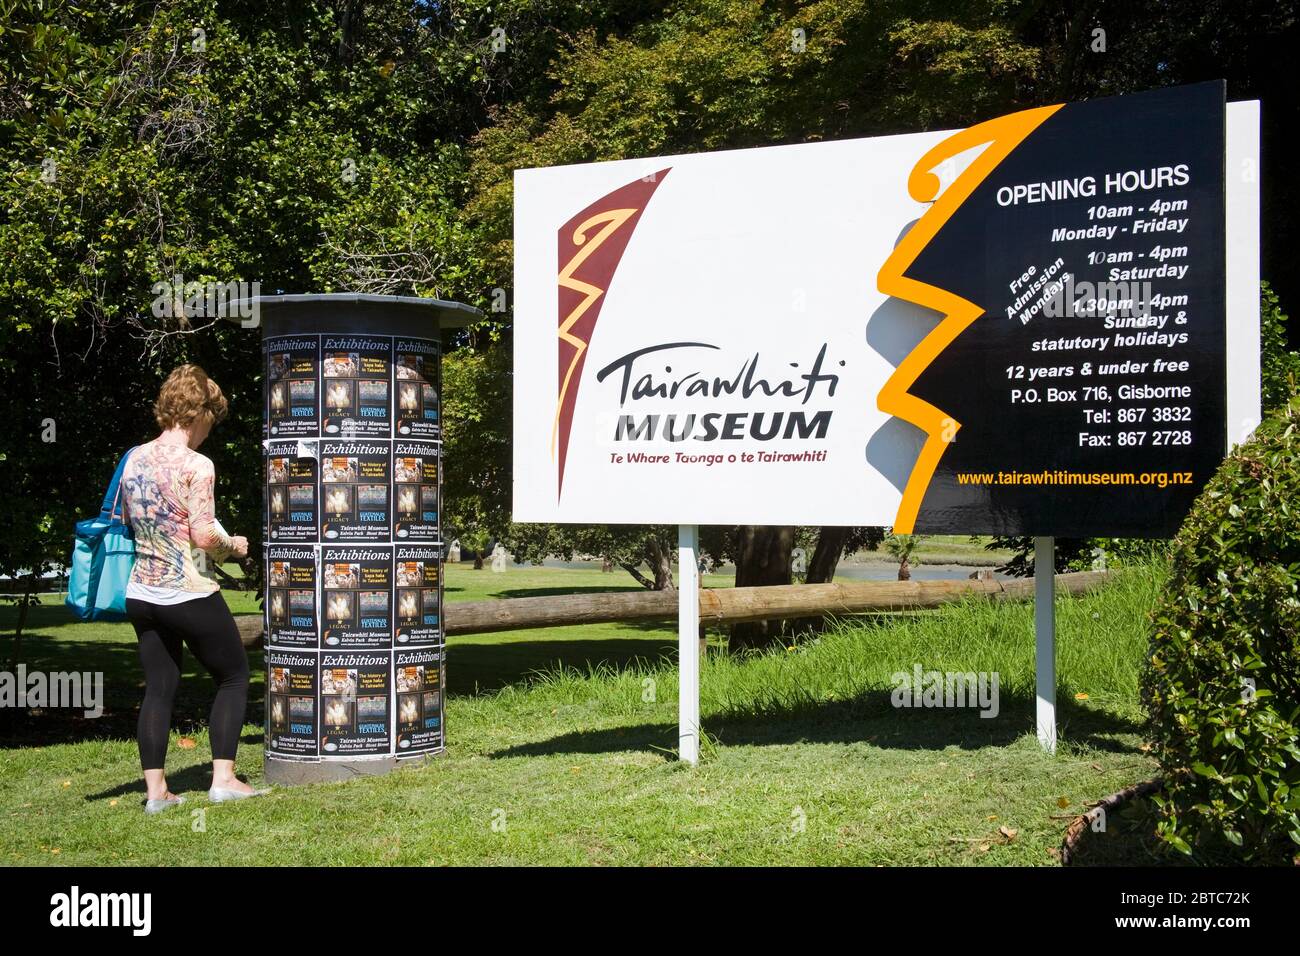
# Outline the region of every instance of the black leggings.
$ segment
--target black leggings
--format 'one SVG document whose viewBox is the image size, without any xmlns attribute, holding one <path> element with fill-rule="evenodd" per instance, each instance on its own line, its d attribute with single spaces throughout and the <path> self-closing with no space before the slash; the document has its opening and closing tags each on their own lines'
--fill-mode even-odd
<svg viewBox="0 0 1300 956">
<path fill-rule="evenodd" d="M 146 680 L 145 694 L 138 721 L 138 740 L 142 767 L 146 770 L 164 768 L 173 704 L 181 676 L 182 641 L 210 673 L 218 686 L 209 724 L 213 760 L 234 760 L 246 709 L 250 673 L 247 657 L 234 619 L 219 590 L 206 597 L 166 606 L 133 599 L 125 601 L 127 614 L 136 631 Z"/>
</svg>

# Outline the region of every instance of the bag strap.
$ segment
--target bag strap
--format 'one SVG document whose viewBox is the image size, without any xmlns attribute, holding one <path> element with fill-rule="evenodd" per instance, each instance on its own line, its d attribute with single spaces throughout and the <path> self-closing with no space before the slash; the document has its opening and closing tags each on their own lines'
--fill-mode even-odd
<svg viewBox="0 0 1300 956">
<path fill-rule="evenodd" d="M 100 515 L 101 519 L 110 520 L 116 515 L 118 508 L 120 484 L 129 456 L 138 446 L 132 446 L 122 457 L 117 466 L 102 503 Z"/>
</svg>

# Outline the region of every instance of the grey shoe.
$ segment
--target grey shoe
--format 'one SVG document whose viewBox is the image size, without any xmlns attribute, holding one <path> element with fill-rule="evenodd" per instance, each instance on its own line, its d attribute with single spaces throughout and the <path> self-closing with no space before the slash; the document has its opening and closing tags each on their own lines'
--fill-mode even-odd
<svg viewBox="0 0 1300 956">
<path fill-rule="evenodd" d="M 257 789 L 247 793 L 230 789 L 214 787 L 207 792 L 211 802 L 216 803 L 241 800 L 270 794 L 270 789 Z"/>
<path fill-rule="evenodd" d="M 174 806 L 184 803 L 186 799 L 182 796 L 174 796 L 170 798 L 156 799 L 147 799 L 144 806 L 145 813 L 151 815 L 160 813 Z"/>
</svg>

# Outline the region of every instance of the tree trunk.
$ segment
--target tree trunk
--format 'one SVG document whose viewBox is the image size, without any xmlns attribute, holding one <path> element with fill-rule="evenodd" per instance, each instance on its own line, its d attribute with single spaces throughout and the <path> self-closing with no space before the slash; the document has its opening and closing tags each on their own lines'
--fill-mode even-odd
<svg viewBox="0 0 1300 956">
<path fill-rule="evenodd" d="M 338 51 L 339 60 L 345 64 L 351 64 L 363 30 L 363 16 L 365 3 L 360 0 L 347 0 L 342 5 L 339 17 L 340 21 L 340 39 Z"/>
<path fill-rule="evenodd" d="M 910 560 L 908 556 L 904 555 L 900 562 L 897 579 L 900 581 L 910 581 L 911 577 Z"/>
<path fill-rule="evenodd" d="M 739 528 L 736 567 L 736 587 L 755 587 L 791 584 L 791 560 L 795 530 L 794 526 L 762 526 L 746 525 Z M 733 651 L 769 646 L 782 632 L 784 622 L 780 620 L 767 620 L 737 624 L 732 627 L 729 639 L 729 649 Z"/>
<path fill-rule="evenodd" d="M 852 528 L 846 527 L 824 526 L 820 531 L 813 554 L 808 564 L 804 584 L 819 584 L 832 583 L 847 540 Z M 823 631 L 829 623 L 830 618 L 820 617 L 796 619 L 796 627 L 813 631 Z"/>
<path fill-rule="evenodd" d="M 481 551 L 475 551 L 473 570 L 482 570 L 484 567 L 484 561 Z"/>
<path fill-rule="evenodd" d="M 656 590 L 664 590 L 671 591 L 675 589 L 672 578 L 672 556 L 671 551 L 663 548 L 658 538 L 652 535 L 649 539 L 647 548 L 648 554 L 647 560 L 654 574 L 654 586 Z"/>
<path fill-rule="evenodd" d="M 1084 54 L 1085 47 L 1091 48 L 1091 34 L 1087 28 L 1096 10 L 1096 2 L 1084 2 L 1079 5 L 1065 31 L 1064 55 L 1060 58 L 1056 82 L 1057 94 L 1060 99 L 1066 100 L 1076 98 L 1071 95 L 1076 86 L 1079 62 Z"/>
<path fill-rule="evenodd" d="M 602 559 L 602 565 L 601 569 L 602 573 L 612 573 L 614 567 L 613 562 L 609 556 L 604 556 Z"/>
<path fill-rule="evenodd" d="M 833 579 L 851 528 L 847 527 L 828 527 L 821 529 L 813 555 L 808 565 L 805 580 L 807 584 L 831 583 Z"/>
<path fill-rule="evenodd" d="M 28 575 L 26 589 L 19 603 L 19 609 L 14 638 L 12 672 L 16 674 L 18 666 L 21 661 L 21 649 L 22 637 L 36 585 L 36 575 L 33 573 Z"/>
<path fill-rule="evenodd" d="M 655 590 L 655 582 L 644 575 L 638 566 L 630 563 L 626 563 L 621 566 L 633 577 L 632 578 L 648 590 Z"/>
</svg>

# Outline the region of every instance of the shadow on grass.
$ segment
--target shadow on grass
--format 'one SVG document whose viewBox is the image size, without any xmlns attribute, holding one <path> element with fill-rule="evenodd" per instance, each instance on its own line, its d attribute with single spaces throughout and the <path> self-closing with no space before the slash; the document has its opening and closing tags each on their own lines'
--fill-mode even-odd
<svg viewBox="0 0 1300 956">
<path fill-rule="evenodd" d="M 954 746 L 968 750 L 1007 745 L 1035 729 L 1035 698 L 1003 693 L 998 718 L 982 718 L 975 710 L 929 709 L 897 709 L 891 705 L 889 690 L 870 691 L 850 700 L 787 707 L 777 706 L 749 715 L 705 716 L 703 731 L 723 745 L 740 746 L 786 745 L 800 743 L 867 743 L 884 749 L 939 750 Z M 633 750 L 676 751 L 677 729 L 675 724 L 656 723 L 566 734 L 543 741 L 518 745 L 488 754 L 492 759 L 531 755 L 590 754 Z M 1141 733 L 1140 725 L 1122 716 L 1068 702 L 1058 708 L 1058 740 L 1114 753 L 1139 753 L 1137 747 L 1116 738 Z"/>
<path fill-rule="evenodd" d="M 38 747 L 107 739 L 133 739 L 145 685 L 135 640 L 71 639 L 52 629 L 24 635 L 23 659 L 28 671 L 104 673 L 103 715 L 89 719 L 78 709 L 0 709 L 0 749 Z M 562 666 L 586 671 L 599 665 L 616 669 L 654 666 L 675 654 L 675 642 L 669 639 L 628 637 L 590 640 L 511 640 L 488 644 L 452 642 L 448 647 L 448 694 L 460 695 L 494 691 Z M 187 648 L 183 657 L 184 671 L 175 701 L 172 729 L 187 735 L 206 725 L 214 694 L 213 682 Z M 265 678 L 262 652 L 256 651 L 249 654 L 251 681 L 246 719 L 251 723 L 264 722 Z M 50 608 L 59 615 L 58 624 L 68 623 L 64 611 Z"/>
<path fill-rule="evenodd" d="M 900 710 L 891 707 L 888 690 L 877 690 L 850 700 L 771 707 L 761 712 L 706 718 L 705 730 L 725 744 L 754 745 L 805 742 L 864 742 L 883 747 L 912 749 L 971 748 L 1007 744 L 1034 727 L 1034 697 L 1002 691 L 1000 717 L 983 720 L 976 712 L 926 709 Z M 91 720 L 75 710 L 0 711 L 0 748 L 36 747 L 100 739 L 133 739 L 144 684 L 133 636 L 77 640 L 55 634 L 71 621 L 63 608 L 34 608 L 33 632 L 42 619 L 53 623 L 45 632 L 25 636 L 23 658 L 30 670 L 104 672 L 104 715 Z M 675 639 L 663 636 L 564 640 L 511 639 L 495 643 L 461 643 L 454 640 L 448 645 L 448 693 L 453 696 L 493 691 L 561 666 L 586 671 L 598 666 L 621 670 L 634 667 L 651 668 L 676 657 Z M 624 751 L 630 749 L 675 749 L 676 726 L 652 724 L 635 727 L 564 735 L 499 752 L 493 756 Z M 1114 752 L 1133 752 L 1118 736 L 1140 733 L 1139 725 L 1105 711 L 1079 705 L 1062 691 L 1058 712 L 1060 739 Z M 186 735 L 205 725 L 213 696 L 212 681 L 188 651 L 171 727 Z M 264 671 L 261 652 L 249 654 L 252 679 L 247 717 L 253 724 L 264 720 Z M 658 628 L 653 622 L 639 622 L 636 627 L 648 631 Z"/>
<path fill-rule="evenodd" d="M 56 624 L 42 633 L 27 633 L 23 639 L 23 662 L 28 671 L 94 673 L 103 673 L 102 715 L 86 718 L 83 708 L 52 708 L 0 709 L 0 749 L 16 749 L 111 739 L 134 739 L 144 688 L 144 678 L 133 633 L 128 640 L 103 639 L 82 640 L 49 633 L 70 622 L 63 608 L 33 608 L 54 613 Z M 214 682 L 187 648 L 183 656 L 183 672 L 174 703 L 172 730 L 188 735 L 206 726 L 215 691 Z M 249 653 L 250 677 L 248 719 L 260 721 L 264 714 L 264 670 L 261 650 Z"/>
<path fill-rule="evenodd" d="M 212 767 L 207 754 L 198 752 L 198 762 L 183 766 L 169 754 L 167 761 L 166 773 L 168 788 L 178 794 L 207 790 L 211 782 Z M 83 799 L 88 802 L 137 795 L 143 804 L 145 792 L 142 775 L 99 792 L 86 794 Z M 264 741 L 262 734 L 246 734 L 240 737 L 241 745 L 261 745 Z M 237 768 L 237 777 L 246 778 L 247 774 Z"/>
<path fill-rule="evenodd" d="M 75 626 L 77 622 L 71 611 L 61 603 L 32 605 L 28 610 L 28 615 L 25 627 L 24 642 L 30 637 L 38 636 L 37 632 Z M 5 637 L 12 638 L 12 630 L 16 625 L 19 614 L 18 608 L 11 604 L 0 604 L 0 631 Z"/>
<path fill-rule="evenodd" d="M 1159 838 L 1156 828 L 1159 817 L 1158 810 L 1149 798 L 1138 798 L 1122 806 L 1119 811 L 1106 814 L 1104 830 L 1085 830 L 1076 846 L 1071 866 L 1080 867 L 1100 867 L 1146 865 L 1173 866 L 1189 866 L 1196 865 L 1191 858 L 1177 852 Z M 1228 863 L 1233 861 L 1224 860 L 1212 862 Z"/>
<path fill-rule="evenodd" d="M 168 789 L 177 794 L 191 794 L 197 791 L 206 791 L 211 783 L 211 765 L 207 763 L 198 763 L 185 766 L 172 766 L 176 761 L 169 761 L 166 775 Z M 86 794 L 83 799 L 88 802 L 136 796 L 142 804 L 146 795 L 142 777 L 93 793 Z"/>
</svg>

